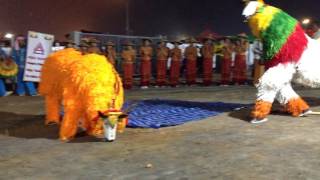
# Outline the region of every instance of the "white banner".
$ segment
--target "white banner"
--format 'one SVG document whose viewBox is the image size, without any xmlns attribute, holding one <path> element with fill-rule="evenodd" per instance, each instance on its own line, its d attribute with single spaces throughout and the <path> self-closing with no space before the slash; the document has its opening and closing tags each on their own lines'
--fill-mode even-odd
<svg viewBox="0 0 320 180">
<path fill-rule="evenodd" d="M 52 50 L 52 45 L 54 40 L 54 36 L 53 35 L 29 31 L 28 34 L 28 39 L 27 52 L 25 69 L 24 76 L 23 80 L 26 81 L 39 82 L 40 80 L 40 76 L 42 65 L 43 65 L 45 60 L 51 52 Z"/>
</svg>

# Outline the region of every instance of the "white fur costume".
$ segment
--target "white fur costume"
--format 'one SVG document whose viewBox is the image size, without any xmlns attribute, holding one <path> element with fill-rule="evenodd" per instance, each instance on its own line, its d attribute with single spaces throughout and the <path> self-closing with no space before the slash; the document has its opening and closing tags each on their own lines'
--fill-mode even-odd
<svg viewBox="0 0 320 180">
<path fill-rule="evenodd" d="M 275 66 L 270 67 L 260 79 L 256 89 L 258 90 L 257 97 L 257 102 L 262 102 L 268 103 L 272 104 L 276 98 L 282 105 L 286 105 L 293 99 L 301 99 L 297 93 L 292 89 L 291 83 L 294 82 L 306 86 L 315 88 L 320 86 L 320 45 L 319 41 L 314 40 L 308 37 L 307 38 L 307 46 L 304 50 L 300 58 L 300 59 L 289 62 L 276 64 Z M 242 14 L 248 19 L 257 14 L 260 8 L 264 8 L 266 6 L 263 1 L 247 1 L 247 5 Z M 266 116 L 269 112 L 254 112 L 257 114 L 261 113 L 265 115 L 253 115 L 252 123 L 257 123 L 262 122 L 267 120 Z M 300 114 L 303 114 L 302 110 L 308 110 L 307 108 L 300 110 L 297 104 L 295 107 Z M 261 107 L 257 107 L 260 104 L 256 103 L 256 111 L 260 111 Z M 256 23 L 261 26 L 261 23 Z M 264 17 L 260 18 L 263 19 Z"/>
</svg>

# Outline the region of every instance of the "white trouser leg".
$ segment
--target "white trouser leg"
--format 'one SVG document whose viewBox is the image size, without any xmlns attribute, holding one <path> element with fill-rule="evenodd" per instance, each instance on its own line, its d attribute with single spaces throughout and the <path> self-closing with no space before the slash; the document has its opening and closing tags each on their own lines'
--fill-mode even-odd
<svg viewBox="0 0 320 180">
<path fill-rule="evenodd" d="M 285 86 L 291 85 L 290 84 L 290 83 L 296 71 L 295 67 L 293 64 L 289 64 L 283 65 L 284 64 L 280 64 L 267 70 L 261 78 L 257 86 L 257 91 L 258 89 L 257 96 L 257 101 L 263 101 L 273 103 L 273 102 L 275 98 L 279 93 L 283 88 L 283 91 L 287 90 L 286 89 L 290 90 L 290 88 Z M 281 93 L 280 94 L 286 95 L 285 91 Z M 292 88 L 291 89 L 293 92 Z"/>
<path fill-rule="evenodd" d="M 289 83 L 285 84 L 285 85 L 282 89 L 281 88 L 276 97 L 276 98 L 278 102 L 282 105 L 284 105 L 288 103 L 290 99 L 295 99 L 299 98 L 299 96 L 293 89 L 291 85 L 291 83 Z"/>
</svg>

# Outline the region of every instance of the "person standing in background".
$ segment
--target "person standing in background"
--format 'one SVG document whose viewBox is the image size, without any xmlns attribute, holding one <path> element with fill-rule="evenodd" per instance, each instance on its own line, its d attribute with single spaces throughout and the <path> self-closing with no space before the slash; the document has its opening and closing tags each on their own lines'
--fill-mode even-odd
<svg viewBox="0 0 320 180">
<path fill-rule="evenodd" d="M 105 57 L 106 56 L 108 61 L 115 67 L 116 63 L 116 51 L 114 47 L 115 47 L 115 45 L 112 41 L 108 41 L 106 45 L 105 53 Z"/>
<path fill-rule="evenodd" d="M 196 84 L 197 72 L 197 57 L 198 51 L 194 44 L 198 42 L 193 38 L 190 38 L 189 40 L 189 44 L 190 44 L 185 50 L 186 66 L 186 79 L 187 85 L 191 86 L 192 85 Z"/>
<path fill-rule="evenodd" d="M 89 40 L 89 45 L 90 47 L 88 49 L 88 53 L 102 54 L 101 53 L 101 51 L 99 47 L 98 46 L 99 41 L 96 39 L 93 38 Z"/>
<path fill-rule="evenodd" d="M 67 40 L 66 48 L 67 47 L 68 48 L 72 48 L 77 49 L 76 45 L 77 44 L 73 42 L 75 41 L 68 39 L 70 40 Z"/>
<path fill-rule="evenodd" d="M 151 62 L 153 53 L 153 49 L 151 46 L 151 40 L 149 39 L 142 39 L 143 43 L 141 47 L 140 48 L 139 52 L 141 59 L 140 71 L 141 77 L 141 84 L 140 84 L 142 89 L 146 89 L 149 87 L 151 78 Z"/>
<path fill-rule="evenodd" d="M 224 43 L 223 50 L 222 48 L 223 59 L 221 65 L 221 84 L 222 86 L 226 86 L 230 84 L 231 76 L 232 57 L 232 53 L 234 48 L 232 43 L 230 39 L 227 37 L 226 36 Z"/>
<path fill-rule="evenodd" d="M 5 62 L 8 57 L 8 56 L 3 49 L 5 45 L 3 41 L 1 41 L 0 44 L 0 65 L 3 66 L 1 65 L 6 65 L 6 62 Z M 5 78 L 1 76 L 3 75 L 0 72 L 0 97 L 9 95 L 6 89 L 5 82 Z M 1 67 L 0 67 L 1 69 L 0 70 L 3 68 Z"/>
<path fill-rule="evenodd" d="M 307 30 L 308 36 L 309 34 L 311 38 L 318 40 L 320 39 L 320 32 L 319 23 L 317 21 L 313 21 L 315 22 L 312 22 Z"/>
<path fill-rule="evenodd" d="M 81 41 L 80 45 L 79 46 L 79 51 L 80 51 L 82 55 L 84 55 L 88 54 L 88 50 L 89 46 L 86 41 Z"/>
<path fill-rule="evenodd" d="M 233 81 L 234 81 L 236 85 L 243 85 L 246 83 L 247 77 L 247 62 L 246 64 L 247 56 L 247 52 L 249 45 L 247 38 L 247 35 L 243 33 L 242 33 L 238 35 L 238 40 L 236 43 L 235 52 L 236 50 L 236 55 L 233 74 Z"/>
<path fill-rule="evenodd" d="M 133 44 L 132 43 L 128 41 L 123 44 L 124 48 L 122 51 L 121 55 L 122 59 L 123 78 L 123 85 L 125 89 L 132 89 L 133 85 L 133 78 L 134 68 L 133 64 L 135 63 L 136 57 L 136 52 L 133 48 Z"/>
<path fill-rule="evenodd" d="M 182 51 L 179 47 L 179 45 L 182 43 L 178 41 L 173 41 L 175 42 L 171 42 L 174 44 L 174 48 L 170 50 L 171 63 L 170 70 L 170 84 L 172 87 L 176 87 L 179 84 L 180 70 L 182 59 Z"/>
<path fill-rule="evenodd" d="M 217 73 L 221 73 L 221 67 L 223 56 L 222 50 L 224 46 L 224 39 L 221 39 L 215 43 L 213 47 L 215 56 L 215 72 Z"/>
<path fill-rule="evenodd" d="M 159 43 L 159 47 L 157 49 L 157 69 L 156 86 L 157 86 L 161 87 L 166 85 L 166 81 L 167 63 L 169 55 L 169 48 L 167 47 L 166 46 L 167 41 L 163 40 L 162 39 Z"/>
<path fill-rule="evenodd" d="M 213 60 L 214 52 L 212 42 L 213 39 L 207 38 L 201 50 L 201 52 L 203 60 L 203 85 L 206 86 L 210 86 L 212 83 L 213 65 Z"/>
<path fill-rule="evenodd" d="M 17 83 L 16 94 L 20 96 L 23 96 L 27 94 L 31 96 L 33 96 L 37 95 L 37 92 L 35 86 L 33 82 L 27 82 L 23 80 L 25 68 L 26 59 L 27 51 L 27 45 L 25 37 L 21 36 L 17 36 L 16 40 L 15 41 L 15 46 L 12 52 L 12 57 L 17 65 L 18 65 L 19 69 L 17 77 Z"/>
</svg>

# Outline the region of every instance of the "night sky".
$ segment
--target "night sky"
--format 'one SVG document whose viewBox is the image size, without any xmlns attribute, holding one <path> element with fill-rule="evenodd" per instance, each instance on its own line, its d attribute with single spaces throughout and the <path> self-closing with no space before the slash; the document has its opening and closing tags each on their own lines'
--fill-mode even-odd
<svg viewBox="0 0 320 180">
<path fill-rule="evenodd" d="M 55 34 L 60 40 L 64 40 L 63 35 L 71 31 L 81 29 L 116 34 L 125 34 L 125 3 L 127 0 L 28 0 L 0 0 L 0 32 L 12 32 L 16 34 L 25 34 L 29 30 L 51 33 Z M 130 0 L 130 24 L 133 35 L 145 35 L 149 36 L 158 35 L 167 35 L 171 36 L 180 35 L 195 35 L 208 28 L 222 35 L 229 35 L 249 31 L 241 15 L 242 7 L 238 0 L 138 0 Z M 320 19 L 319 8 L 320 3 L 319 0 L 270 0 L 266 3 L 282 8 L 290 14 L 299 19 L 306 17 L 311 17 L 315 19 Z"/>
</svg>

